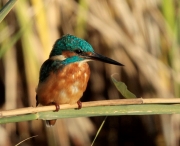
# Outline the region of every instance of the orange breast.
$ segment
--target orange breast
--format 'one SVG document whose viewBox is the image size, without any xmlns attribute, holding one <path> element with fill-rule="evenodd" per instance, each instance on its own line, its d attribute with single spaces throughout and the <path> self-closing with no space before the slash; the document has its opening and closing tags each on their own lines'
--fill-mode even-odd
<svg viewBox="0 0 180 146">
<path fill-rule="evenodd" d="M 68 103 L 70 104 L 75 103 L 82 97 L 83 93 L 85 90 L 86 89 L 90 74 L 90 70 L 88 64 L 84 62 L 80 63 L 73 63 L 66 66 L 63 69 L 56 72 L 51 72 L 49 76 L 46 80 L 45 82 L 39 84 L 37 90 L 38 102 L 43 105 L 48 105 L 52 103 L 53 102 L 59 104 L 64 104 Z"/>
</svg>

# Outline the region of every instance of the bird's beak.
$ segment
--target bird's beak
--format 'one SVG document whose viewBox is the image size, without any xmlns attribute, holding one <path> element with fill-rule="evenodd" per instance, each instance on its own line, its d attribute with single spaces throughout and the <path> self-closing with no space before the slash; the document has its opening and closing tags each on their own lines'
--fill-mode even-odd
<svg viewBox="0 0 180 146">
<path fill-rule="evenodd" d="M 101 55 L 97 53 L 94 52 L 92 53 L 87 54 L 89 55 L 83 56 L 87 59 L 100 61 L 111 64 L 122 66 L 124 66 L 124 65 L 114 60 L 107 57 Z"/>
</svg>

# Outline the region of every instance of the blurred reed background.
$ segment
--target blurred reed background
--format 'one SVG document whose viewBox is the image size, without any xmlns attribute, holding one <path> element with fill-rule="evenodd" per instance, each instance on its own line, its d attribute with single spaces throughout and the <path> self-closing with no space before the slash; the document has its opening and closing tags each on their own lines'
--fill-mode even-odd
<svg viewBox="0 0 180 146">
<path fill-rule="evenodd" d="M 180 0 L 19 0 L 15 5 L 13 9 L 0 24 L 0 102 L 1 110 L 13 109 L 31 106 L 35 106 L 35 89 L 38 83 L 39 71 L 41 65 L 47 58 L 54 42 L 63 35 L 69 33 L 85 39 L 92 45 L 96 52 L 112 58 L 124 64 L 126 67 L 119 67 L 98 62 L 90 62 L 91 76 L 88 87 L 81 100 L 85 101 L 122 98 L 112 83 L 110 79 L 111 74 L 118 73 L 121 81 L 125 82 L 129 89 L 139 97 L 148 98 L 167 98 L 180 97 L 180 11 Z M 106 122 L 97 139 L 94 145 L 115 146 L 138 146 L 142 145 L 151 146 L 176 146 L 180 145 L 180 115 L 156 115 L 154 116 L 130 116 L 108 117 Z M 104 118 L 105 117 L 97 117 L 95 118 L 83 118 L 58 120 L 55 127 L 51 128 L 46 128 L 43 121 L 39 120 L 26 122 L 5 124 L 0 126 L 0 145 L 7 146 L 14 145 L 26 138 L 35 135 L 39 136 L 23 143 L 24 146 L 36 145 L 51 146 L 55 145 L 70 146 L 90 145 L 97 130 Z M 6 0 L 0 0 L 0 8 L 8 1 Z"/>
</svg>

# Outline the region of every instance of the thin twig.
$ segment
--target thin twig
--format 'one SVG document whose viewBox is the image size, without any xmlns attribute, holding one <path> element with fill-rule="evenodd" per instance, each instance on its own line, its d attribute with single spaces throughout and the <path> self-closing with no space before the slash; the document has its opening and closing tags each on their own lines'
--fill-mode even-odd
<svg viewBox="0 0 180 146">
<path fill-rule="evenodd" d="M 54 111 L 56 109 L 54 105 L 50 106 L 46 106 L 36 107 L 30 107 L 18 109 L 12 110 L 1 111 L 0 113 L 0 117 L 12 116 L 25 114 L 34 113 L 49 111 Z M 83 108 L 86 107 L 100 106 L 109 105 L 118 105 L 135 104 L 140 104 L 142 103 L 142 99 L 141 98 L 137 99 L 127 99 L 110 100 L 95 101 L 87 102 L 83 102 L 82 104 Z M 71 109 L 78 108 L 78 105 L 76 104 L 71 104 L 73 105 L 67 104 L 60 105 L 60 107 L 61 110 L 66 109 Z"/>
<path fill-rule="evenodd" d="M 83 102 L 82 104 L 83 108 L 88 107 L 100 106 L 104 106 L 109 105 L 109 106 L 116 105 L 124 105 L 141 104 L 148 104 L 157 103 L 155 104 L 162 103 L 170 104 L 175 103 L 180 103 L 180 98 L 156 98 L 148 99 L 139 98 L 135 99 L 123 99 L 107 100 L 95 101 L 87 102 Z M 36 107 L 30 107 L 18 109 L 2 111 L 0 111 L 0 118 L 10 116 L 20 115 L 34 113 L 49 111 L 54 111 L 56 109 L 54 105 L 50 106 L 46 106 Z M 70 104 L 64 104 L 60 106 L 61 110 L 66 109 L 71 109 L 78 108 L 78 105 L 76 104 L 68 105 Z"/>
<path fill-rule="evenodd" d="M 107 118 L 107 116 L 106 116 L 103 121 L 99 128 L 93 141 L 91 145 L 92 146 L 93 146 L 95 141 L 101 130 Z"/>
<path fill-rule="evenodd" d="M 14 146 L 17 146 L 30 139 L 38 136 L 39 135 L 36 135 L 25 139 Z"/>
</svg>

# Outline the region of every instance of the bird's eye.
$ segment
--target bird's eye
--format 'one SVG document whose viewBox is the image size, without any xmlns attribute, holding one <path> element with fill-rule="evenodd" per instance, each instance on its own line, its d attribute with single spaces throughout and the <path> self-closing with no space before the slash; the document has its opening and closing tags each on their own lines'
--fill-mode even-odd
<svg viewBox="0 0 180 146">
<path fill-rule="evenodd" d="M 83 52 L 81 49 L 77 49 L 74 51 L 78 54 L 82 54 Z"/>
</svg>

